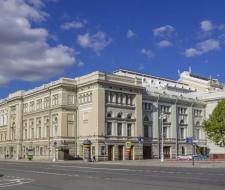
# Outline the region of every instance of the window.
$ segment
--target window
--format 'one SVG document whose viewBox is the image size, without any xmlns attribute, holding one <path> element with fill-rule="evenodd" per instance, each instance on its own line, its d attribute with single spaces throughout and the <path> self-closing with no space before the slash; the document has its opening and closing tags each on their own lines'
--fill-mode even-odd
<svg viewBox="0 0 225 190">
<path fill-rule="evenodd" d="M 167 127 L 163 127 L 163 134 L 164 138 L 168 138 L 168 132 Z"/>
<path fill-rule="evenodd" d="M 72 95 L 68 95 L 68 105 L 74 104 L 74 96 Z"/>
<path fill-rule="evenodd" d="M 27 139 L 27 129 L 25 129 L 24 132 L 24 139 Z"/>
<path fill-rule="evenodd" d="M 39 127 L 38 130 L 38 137 L 41 138 L 41 127 Z"/>
<path fill-rule="evenodd" d="M 118 136 L 122 136 L 122 123 L 118 123 L 117 126 L 117 134 Z"/>
<path fill-rule="evenodd" d="M 58 103 L 59 99 L 58 94 L 56 94 L 51 97 L 53 97 L 52 101 L 52 105 L 58 105 Z"/>
<path fill-rule="evenodd" d="M 37 110 L 43 109 L 42 108 L 42 99 L 38 99 L 37 102 Z"/>
<path fill-rule="evenodd" d="M 117 115 L 117 118 L 122 118 L 122 113 L 120 111 Z"/>
<path fill-rule="evenodd" d="M 170 113 L 170 106 L 162 105 L 161 106 L 161 112 L 166 113 Z"/>
<path fill-rule="evenodd" d="M 109 122 L 107 124 L 107 134 L 108 136 L 112 135 L 112 124 L 113 123 Z"/>
<path fill-rule="evenodd" d="M 26 102 L 24 105 L 24 111 L 25 113 L 28 112 L 28 104 Z"/>
<path fill-rule="evenodd" d="M 132 114 L 130 112 L 127 116 L 127 119 L 131 119 L 132 118 Z"/>
<path fill-rule="evenodd" d="M 50 137 L 50 129 L 48 125 L 46 128 L 46 137 Z"/>
<path fill-rule="evenodd" d="M 145 138 L 149 137 L 149 126 L 148 125 L 144 125 L 144 136 Z"/>
<path fill-rule="evenodd" d="M 50 98 L 49 97 L 45 97 L 44 100 L 44 108 L 48 108 L 49 106 L 49 102 Z"/>
<path fill-rule="evenodd" d="M 185 135 L 185 129 L 184 128 L 180 128 L 180 138 L 182 139 L 186 138 L 184 137 Z"/>
<path fill-rule="evenodd" d="M 108 112 L 107 115 L 108 118 L 111 118 L 112 116 L 112 112 Z"/>
<path fill-rule="evenodd" d="M 127 124 L 127 136 L 131 136 L 132 134 L 132 125 L 131 124 Z"/>
<path fill-rule="evenodd" d="M 200 129 L 194 129 L 194 138 L 195 140 L 199 140 L 200 136 Z"/>
<path fill-rule="evenodd" d="M 35 104 L 33 100 L 31 103 L 30 101 L 30 111 L 34 111 L 35 107 L 34 108 Z"/>
<path fill-rule="evenodd" d="M 33 140 L 34 136 L 34 128 L 32 128 L 31 131 L 31 137 Z"/>
</svg>

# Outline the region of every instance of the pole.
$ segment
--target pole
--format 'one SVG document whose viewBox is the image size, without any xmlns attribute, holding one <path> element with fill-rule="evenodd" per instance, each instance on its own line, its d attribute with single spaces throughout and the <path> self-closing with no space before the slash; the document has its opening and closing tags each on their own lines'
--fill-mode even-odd
<svg viewBox="0 0 225 190">
<path fill-rule="evenodd" d="M 194 143 L 192 143 L 192 166 L 194 166 Z"/>
<path fill-rule="evenodd" d="M 164 139 L 163 128 L 163 115 L 161 115 L 161 123 L 162 121 L 161 130 L 161 162 L 164 162 L 164 146 L 163 148 L 164 145 L 164 141 L 163 143 Z"/>
</svg>

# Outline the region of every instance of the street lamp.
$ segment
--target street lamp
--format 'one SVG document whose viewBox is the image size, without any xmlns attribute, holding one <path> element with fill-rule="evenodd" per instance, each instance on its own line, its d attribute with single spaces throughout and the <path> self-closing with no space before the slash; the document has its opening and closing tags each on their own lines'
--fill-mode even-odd
<svg viewBox="0 0 225 190">
<path fill-rule="evenodd" d="M 161 124 L 162 122 L 161 129 L 161 157 L 160 155 L 161 162 L 164 162 L 164 141 L 163 126 L 163 121 L 166 117 L 166 115 L 162 113 L 161 112 L 159 119 L 161 119 Z"/>
<path fill-rule="evenodd" d="M 58 142 L 54 141 L 54 157 L 52 161 L 55 162 L 56 162 L 56 149 L 57 143 Z"/>
</svg>

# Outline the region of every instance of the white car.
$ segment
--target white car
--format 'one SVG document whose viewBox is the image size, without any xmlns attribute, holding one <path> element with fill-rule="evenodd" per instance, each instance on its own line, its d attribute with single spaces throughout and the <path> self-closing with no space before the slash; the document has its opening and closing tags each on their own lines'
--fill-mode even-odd
<svg viewBox="0 0 225 190">
<path fill-rule="evenodd" d="M 192 160 L 192 155 L 179 155 L 181 156 L 177 156 L 177 160 Z"/>
</svg>

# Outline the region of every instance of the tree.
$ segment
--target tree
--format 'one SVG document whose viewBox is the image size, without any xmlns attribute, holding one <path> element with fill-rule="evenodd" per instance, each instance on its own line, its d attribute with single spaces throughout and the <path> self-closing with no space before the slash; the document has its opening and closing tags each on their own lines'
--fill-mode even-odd
<svg viewBox="0 0 225 190">
<path fill-rule="evenodd" d="M 225 147 L 225 99 L 222 99 L 217 105 L 210 116 L 209 117 L 207 121 L 206 119 L 203 123 L 203 128 L 207 135 L 209 139 L 215 143 L 215 144 L 220 146 L 221 147 Z"/>
</svg>

